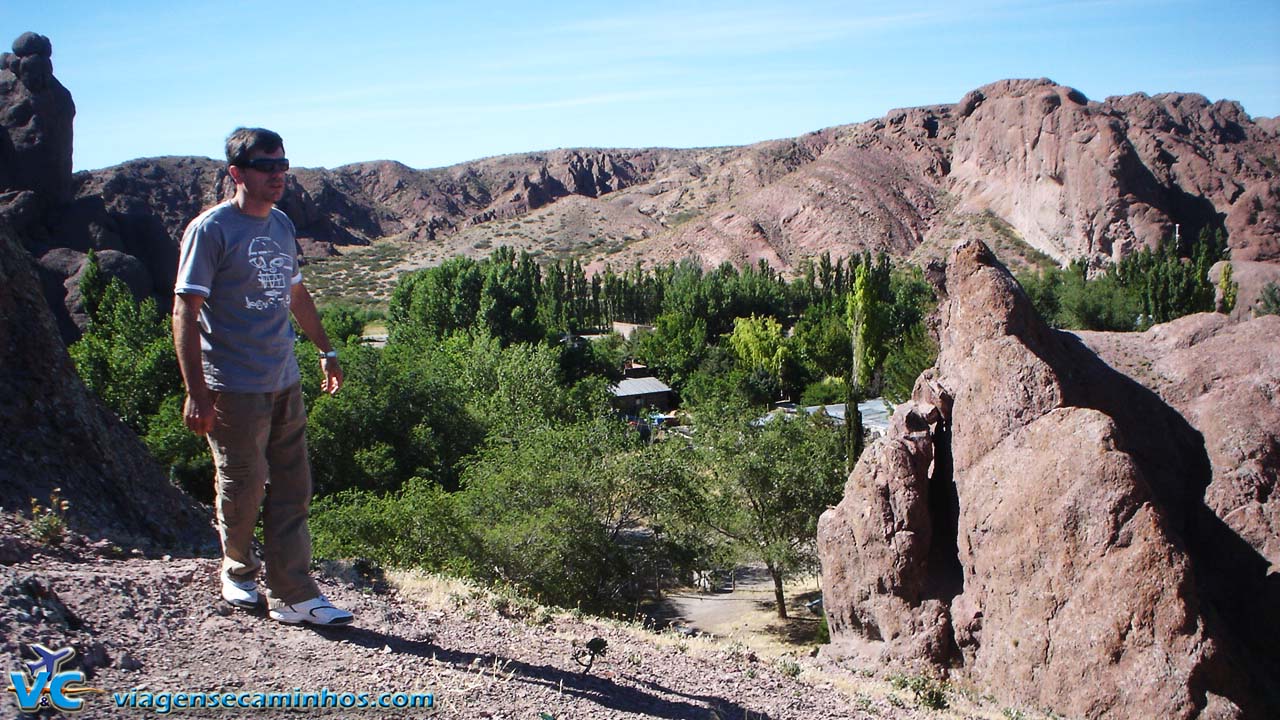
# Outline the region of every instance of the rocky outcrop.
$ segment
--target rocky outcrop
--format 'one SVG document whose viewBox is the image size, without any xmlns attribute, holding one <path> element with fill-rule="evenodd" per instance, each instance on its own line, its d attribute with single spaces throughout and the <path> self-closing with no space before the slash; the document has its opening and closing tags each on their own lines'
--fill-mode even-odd
<svg viewBox="0 0 1280 720">
<path fill-rule="evenodd" d="M 956 248 L 948 264 L 939 322 L 941 351 L 937 364 L 918 381 L 911 403 L 899 408 L 889 434 L 868 449 L 849 478 L 841 505 L 823 514 L 818 527 L 824 598 L 832 635 L 831 652 L 906 664 L 926 663 L 968 679 L 1008 702 L 1047 707 L 1073 717 L 1261 717 L 1280 709 L 1280 585 L 1249 533 L 1271 533 L 1265 522 L 1234 522 L 1231 513 L 1265 516 L 1270 506 L 1241 497 L 1247 488 L 1267 496 L 1265 477 L 1274 486 L 1275 423 L 1240 441 L 1244 419 L 1212 429 L 1201 415 L 1183 415 L 1150 390 L 1104 363 L 1075 336 L 1050 329 L 1036 316 L 1025 295 L 984 244 L 973 240 Z M 1261 350 L 1248 361 L 1257 393 L 1276 395 L 1275 360 L 1263 360 Z M 1198 399 L 1205 391 L 1186 380 L 1183 387 Z M 1246 400 L 1250 421 L 1259 396 Z"/>
<path fill-rule="evenodd" d="M 209 515 L 167 479 L 137 438 L 83 386 L 62 344 L 28 255 L 10 228 L 0 223 L 0 352 L 5 359 L 0 365 L 0 472 L 0 506 L 14 510 L 27 508 L 32 498 L 46 505 L 55 486 L 70 503 L 68 518 L 72 528 L 96 538 L 107 537 L 120 544 L 158 546 L 181 552 L 205 547 L 216 541 L 209 523 Z"/>
<path fill-rule="evenodd" d="M 52 74 L 52 45 L 47 37 L 28 32 L 15 39 L 12 53 L 0 54 L 0 219 L 39 263 L 43 291 L 64 338 L 72 339 L 78 336 L 75 318 L 82 316 L 75 297 L 68 295 L 67 282 L 83 265 L 84 252 L 92 248 L 109 254 L 129 253 L 128 257 L 112 257 L 107 276 L 119 275 L 141 297 L 155 291 L 154 271 L 171 255 L 176 264 L 176 252 L 167 241 L 163 247 L 135 242 L 138 236 L 107 212 L 100 196 L 74 198 L 76 184 L 72 174 L 72 127 L 75 110 L 70 94 Z M 148 208 L 143 217 L 150 219 L 155 211 Z"/>
<path fill-rule="evenodd" d="M 104 275 L 122 278 L 138 297 L 154 291 L 157 271 L 151 266 L 161 248 L 133 244 L 137 235 L 106 209 L 101 196 L 72 198 L 71 127 L 74 110 L 69 93 L 52 77 L 50 41 L 42 36 L 27 32 L 14 42 L 14 52 L 0 57 L 0 234 L 0 370 L 0 507 L 25 511 L 32 499 L 46 505 L 55 486 L 70 504 L 68 523 L 83 533 L 132 545 L 158 545 L 180 551 L 203 547 L 215 541 L 207 514 L 165 477 L 136 436 L 116 418 L 83 386 L 59 337 L 59 328 L 73 334 L 72 311 L 79 306 L 77 282 L 88 249 L 98 249 Z M 175 192 L 158 207 L 180 202 L 186 193 Z"/>
<path fill-rule="evenodd" d="M 1221 521 L 1269 563 L 1271 573 L 1280 573 L 1280 360 L 1275 351 L 1276 338 L 1280 336 L 1280 316 L 1267 316 L 1235 325 L 1220 314 L 1198 314 L 1155 327 L 1142 334 L 1079 332 L 1080 338 L 1106 362 L 1135 378 L 1175 409 L 1202 435 L 1213 475 L 1202 499 Z"/>
<path fill-rule="evenodd" d="M 1273 284 L 1280 286 L 1280 263 L 1234 260 L 1217 262 L 1210 271 L 1209 278 L 1216 288 L 1216 301 L 1220 306 L 1224 299 L 1220 284 L 1221 276 L 1228 263 L 1232 270 L 1231 280 L 1237 285 L 1237 300 L 1228 317 L 1236 321 L 1247 320 L 1263 314 L 1261 303 L 1263 292 L 1268 285 Z"/>
<path fill-rule="evenodd" d="M 51 41 L 46 37 L 27 31 L 13 42 L 13 52 L 0 54 L 0 192 L 30 190 L 55 205 L 71 199 L 72 142 L 72 126 L 75 110 L 70 93 L 53 77 Z"/>
<path fill-rule="evenodd" d="M 1187 234 L 1226 223 L 1236 260 L 1280 259 L 1279 184 L 1273 168 L 1278 144 L 1274 134 L 1254 124 L 1237 102 L 1210 103 L 1199 95 L 1169 94 L 1153 97 L 1137 94 L 1092 103 L 1077 91 L 1047 81 L 1010 80 L 982 87 L 961 102 L 963 120 L 957 126 L 951 189 L 964 212 L 991 210 L 1008 222 L 1029 244 L 1061 261 L 1082 257 L 1117 260 L 1137 249 L 1173 236 L 1175 223 Z"/>
</svg>

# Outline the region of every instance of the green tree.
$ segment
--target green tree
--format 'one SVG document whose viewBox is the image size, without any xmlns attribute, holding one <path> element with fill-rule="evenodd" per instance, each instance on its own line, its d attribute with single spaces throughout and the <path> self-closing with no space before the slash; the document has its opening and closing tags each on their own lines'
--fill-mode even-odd
<svg viewBox="0 0 1280 720">
<path fill-rule="evenodd" d="M 83 381 L 131 428 L 140 435 L 145 435 L 150 417 L 157 412 L 165 398 L 180 392 L 181 383 L 167 319 L 161 316 L 153 299 L 149 298 L 138 304 L 129 290 L 118 278 L 113 278 L 105 289 L 82 337 L 68 349 Z"/>
<path fill-rule="evenodd" d="M 787 367 L 790 350 L 785 341 L 780 323 L 771 317 L 753 316 L 735 318 L 733 330 L 729 337 L 729 344 L 736 354 L 741 367 L 751 373 L 764 373 L 776 381 L 780 387 L 784 383 L 783 370 Z"/>
<path fill-rule="evenodd" d="M 889 311 L 892 305 L 890 274 L 887 257 L 882 254 L 879 262 L 873 265 L 869 257 L 858 265 L 854 273 L 853 291 L 847 298 L 847 319 L 853 343 L 853 384 L 859 394 L 874 391 L 874 379 L 888 351 L 886 340 L 890 329 Z"/>
<path fill-rule="evenodd" d="M 1217 286 L 1222 299 L 1219 311 L 1228 314 L 1234 309 L 1237 301 L 1239 288 L 1238 283 L 1233 280 L 1233 265 L 1228 261 L 1223 267 Z"/>
<path fill-rule="evenodd" d="M 100 306 L 108 285 L 108 279 L 102 272 L 96 253 L 92 248 L 87 251 L 83 272 L 78 285 L 82 307 L 91 322 L 98 318 Z"/>
<path fill-rule="evenodd" d="M 487 579 L 514 584 L 548 602 L 567 606 L 582 605 L 596 610 L 616 606 L 625 593 L 635 569 L 621 542 L 623 532 L 637 527 L 656 511 L 655 500 L 683 481 L 643 462 L 644 450 L 631 430 L 615 419 L 603 416 L 567 425 L 534 429 L 520 437 L 495 439 L 479 452 L 465 473 L 462 502 L 479 538 L 483 568 Z"/>
<path fill-rule="evenodd" d="M 814 375 L 844 378 L 852 364 L 852 340 L 849 326 L 842 314 L 844 303 L 836 304 L 831 303 L 809 308 L 795 325 L 793 336 L 799 355 L 811 366 Z"/>
<path fill-rule="evenodd" d="M 914 325 L 905 334 L 894 343 L 885 361 L 884 372 L 883 396 L 895 405 L 906 402 L 910 397 L 917 379 L 924 370 L 932 366 L 937 358 L 939 349 L 922 322 Z"/>
<path fill-rule="evenodd" d="M 1123 281 L 1114 268 L 1110 268 L 1091 280 L 1087 276 L 1087 270 L 1084 262 L 1079 260 L 1072 263 L 1068 269 L 1059 291 L 1057 324 L 1063 327 L 1077 329 L 1122 331 L 1133 330 L 1138 325 L 1141 309 L 1137 295 Z"/>
<path fill-rule="evenodd" d="M 358 341 L 363 335 L 365 325 L 377 315 L 344 303 L 324 306 L 318 310 L 327 336 L 333 341 L 346 343 Z"/>
<path fill-rule="evenodd" d="M 352 489 L 393 492 L 411 477 L 427 478 L 447 488 L 457 487 L 461 459 L 473 451 L 484 437 L 484 425 L 462 402 L 452 370 L 438 355 L 438 340 L 425 344 L 392 343 L 382 350 L 355 345 L 342 349 L 345 382 L 341 392 L 332 396 L 319 392 L 319 373 L 310 344 L 300 345 L 298 351 L 305 395 L 310 398 L 308 444 L 317 496 Z"/>
<path fill-rule="evenodd" d="M 1280 315 L 1280 283 L 1274 282 L 1269 282 L 1262 288 L 1259 299 L 1254 308 L 1255 315 Z"/>
<path fill-rule="evenodd" d="M 678 392 L 682 391 L 689 376 L 701 365 L 708 351 L 709 339 L 706 322 L 695 314 L 667 312 L 657 317 L 653 331 L 641 331 L 631 339 L 632 354 L 652 369 L 656 375 L 670 383 Z"/>
<path fill-rule="evenodd" d="M 854 271 L 853 290 L 847 297 L 846 315 L 852 341 L 852 365 L 847 382 L 845 441 L 847 469 L 851 470 L 863 450 L 864 441 L 862 419 L 858 404 L 870 394 L 876 374 L 887 352 L 885 337 L 888 324 L 888 309 L 890 290 L 890 276 L 887 259 L 883 254 L 880 262 L 873 266 L 868 254 Z"/>
<path fill-rule="evenodd" d="M 780 618 L 787 618 L 783 586 L 787 574 L 816 565 L 815 542 L 818 515 L 840 499 L 845 478 L 842 433 L 824 416 L 774 416 L 768 423 L 755 420 L 754 413 L 734 414 L 722 410 L 698 415 L 703 518 L 707 527 L 743 553 L 763 561 L 774 583 L 776 611 Z"/>
</svg>

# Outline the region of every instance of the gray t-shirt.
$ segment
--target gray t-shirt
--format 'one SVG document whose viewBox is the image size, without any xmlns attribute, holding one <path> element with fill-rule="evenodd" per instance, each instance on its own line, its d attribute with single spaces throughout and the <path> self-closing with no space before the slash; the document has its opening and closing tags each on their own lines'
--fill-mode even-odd
<svg viewBox="0 0 1280 720">
<path fill-rule="evenodd" d="M 294 225 L 281 210 L 274 208 L 266 219 L 246 215 L 228 201 L 198 215 L 187 227 L 182 238 L 175 294 L 196 294 L 205 297 L 199 319 L 204 372 L 207 385 L 215 391 L 252 393 L 281 391 L 297 383 L 300 377 L 293 348 L 295 335 L 290 321 L 291 288 L 302 280 Z"/>
</svg>

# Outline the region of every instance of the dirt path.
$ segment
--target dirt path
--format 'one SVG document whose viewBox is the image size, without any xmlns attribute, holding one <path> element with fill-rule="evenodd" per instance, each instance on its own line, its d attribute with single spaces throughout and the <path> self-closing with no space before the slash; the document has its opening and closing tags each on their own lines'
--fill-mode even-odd
<svg viewBox="0 0 1280 720">
<path fill-rule="evenodd" d="M 769 656 L 808 651 L 812 645 L 820 617 L 806 607 L 806 603 L 819 595 L 813 578 L 804 578 L 788 583 L 785 589 L 789 618 L 786 622 L 776 617 L 773 581 L 761 564 L 737 568 L 734 589 L 718 588 L 710 593 L 687 589 L 668 594 L 659 608 L 662 617 L 672 624 L 686 627 L 695 632 L 738 641 Z"/>
</svg>

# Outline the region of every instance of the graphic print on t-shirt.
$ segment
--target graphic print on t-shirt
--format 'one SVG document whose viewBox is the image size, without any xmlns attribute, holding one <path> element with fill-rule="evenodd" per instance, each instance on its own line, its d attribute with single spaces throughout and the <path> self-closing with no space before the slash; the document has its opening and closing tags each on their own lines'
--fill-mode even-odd
<svg viewBox="0 0 1280 720">
<path fill-rule="evenodd" d="M 277 242 L 270 237 L 261 236 L 253 239 L 248 246 L 249 263 L 257 270 L 257 277 L 262 290 L 258 297 L 245 297 L 246 307 L 255 310 L 265 310 L 281 306 L 288 307 L 290 303 L 290 280 L 294 272 L 294 255 L 284 253 Z"/>
</svg>

